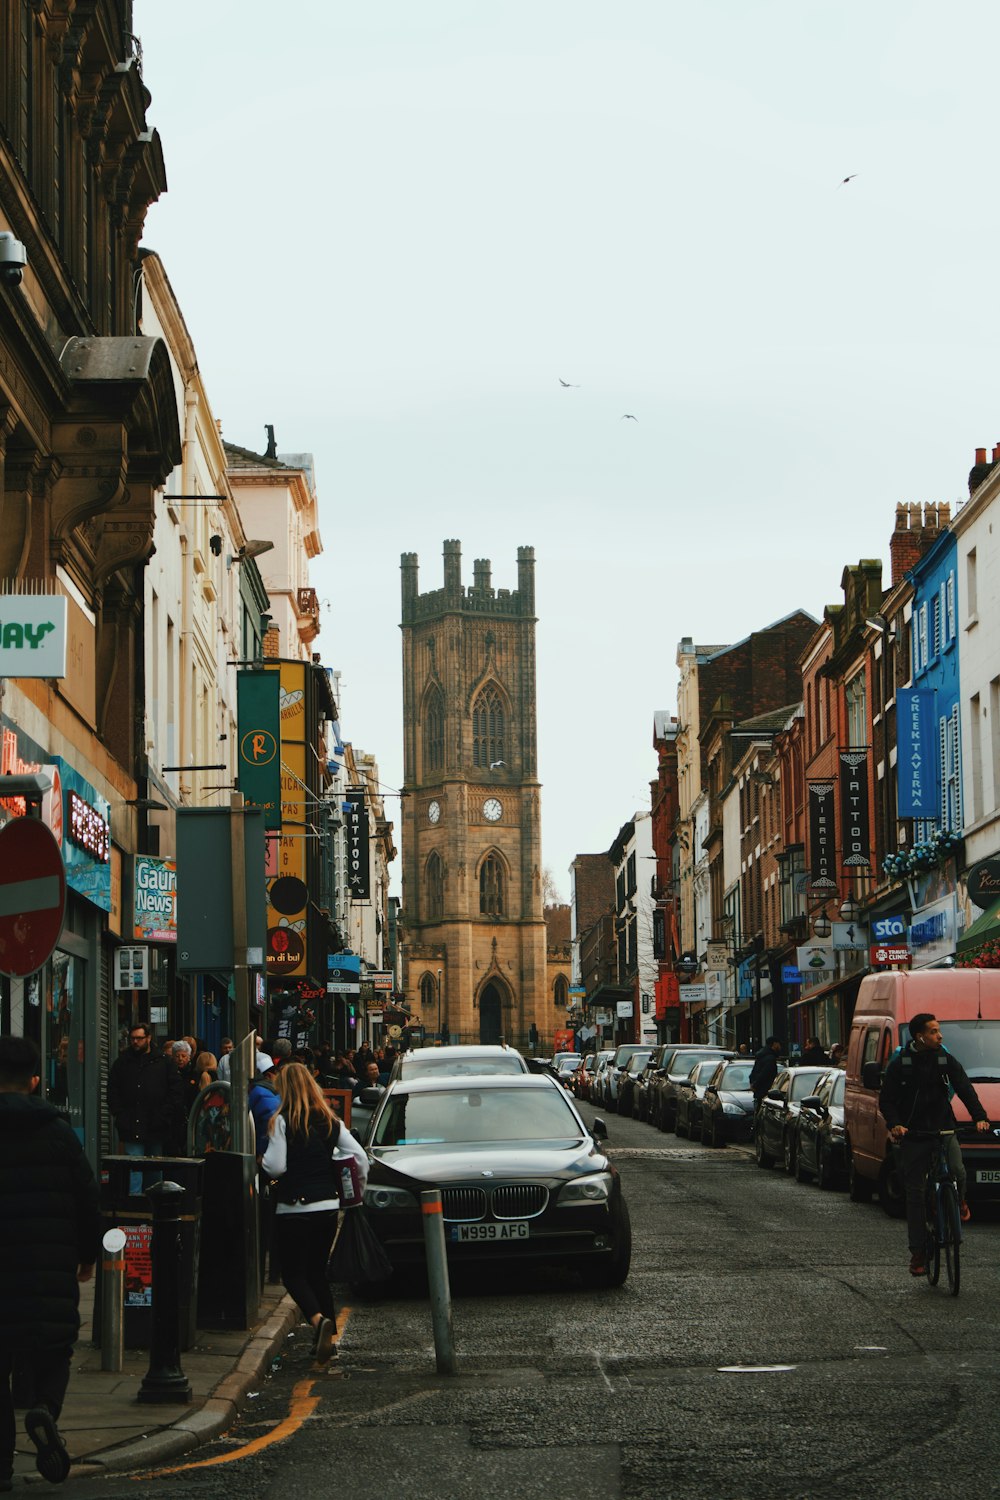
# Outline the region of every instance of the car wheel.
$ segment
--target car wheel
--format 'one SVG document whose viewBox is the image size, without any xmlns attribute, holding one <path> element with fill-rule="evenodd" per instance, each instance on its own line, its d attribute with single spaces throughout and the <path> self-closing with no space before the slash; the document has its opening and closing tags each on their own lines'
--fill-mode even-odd
<svg viewBox="0 0 1000 1500">
<path fill-rule="evenodd" d="M 602 1288 L 613 1288 L 623 1285 L 629 1274 L 632 1249 L 632 1236 L 629 1212 L 623 1197 L 619 1194 L 613 1213 L 613 1247 L 611 1255 L 595 1263 L 587 1274 L 587 1279 L 591 1285 Z"/>
<path fill-rule="evenodd" d="M 797 1155 L 795 1141 L 790 1130 L 785 1131 L 783 1141 L 783 1161 L 786 1172 L 790 1175 L 794 1175 Z"/>
<path fill-rule="evenodd" d="M 775 1158 L 765 1150 L 759 1130 L 755 1130 L 754 1135 L 754 1150 L 755 1160 L 758 1167 L 764 1169 L 768 1169 L 773 1167 L 775 1162 Z"/>
<path fill-rule="evenodd" d="M 848 1191 L 851 1202 L 866 1203 L 871 1201 L 873 1190 L 873 1185 L 870 1180 L 860 1175 L 856 1168 L 852 1153 L 849 1159 L 848 1176 Z"/>
<path fill-rule="evenodd" d="M 796 1182 L 803 1183 L 808 1181 L 814 1176 L 813 1172 L 804 1165 L 803 1160 L 802 1143 L 800 1139 L 794 1158 L 793 1173 Z"/>
<path fill-rule="evenodd" d="M 721 1148 L 725 1146 L 725 1128 L 724 1121 L 716 1117 L 713 1117 L 710 1128 L 709 1137 L 709 1143 L 712 1147 Z"/>
<path fill-rule="evenodd" d="M 817 1169 L 815 1179 L 817 1186 L 821 1189 L 827 1190 L 833 1187 L 833 1173 L 828 1154 L 823 1151 L 821 1142 L 817 1142 Z"/>
<path fill-rule="evenodd" d="M 686 1121 L 683 1122 L 683 1129 L 681 1115 L 678 1109 L 675 1125 L 675 1133 L 679 1136 L 690 1137 L 690 1132 Z"/>
<path fill-rule="evenodd" d="M 883 1162 L 878 1181 L 878 1192 L 881 1205 L 885 1213 L 891 1218 L 899 1219 L 904 1217 L 906 1213 L 905 1185 L 894 1152 Z"/>
</svg>

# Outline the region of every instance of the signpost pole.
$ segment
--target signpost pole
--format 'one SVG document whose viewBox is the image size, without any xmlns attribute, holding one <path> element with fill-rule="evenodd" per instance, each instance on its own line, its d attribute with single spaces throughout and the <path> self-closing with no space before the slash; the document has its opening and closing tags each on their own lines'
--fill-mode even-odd
<svg viewBox="0 0 1000 1500">
<path fill-rule="evenodd" d="M 242 793 L 232 793 L 230 819 L 232 873 L 231 878 L 233 934 L 233 966 L 235 999 L 234 1032 L 241 1044 L 248 1037 L 250 1023 L 249 969 L 247 962 L 247 922 L 245 877 L 245 835 Z M 236 1048 L 231 1066 L 233 1091 L 230 1111 L 232 1149 L 244 1155 L 253 1155 L 255 1144 L 250 1138 L 246 1101 L 250 1078 L 244 1068 L 246 1049 Z M 250 1046 L 250 1069 L 255 1065 L 255 1049 Z"/>
</svg>

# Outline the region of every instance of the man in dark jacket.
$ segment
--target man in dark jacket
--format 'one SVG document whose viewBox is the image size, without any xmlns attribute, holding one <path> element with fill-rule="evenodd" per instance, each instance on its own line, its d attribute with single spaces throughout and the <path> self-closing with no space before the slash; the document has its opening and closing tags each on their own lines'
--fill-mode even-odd
<svg viewBox="0 0 1000 1500">
<path fill-rule="evenodd" d="M 801 1057 L 801 1066 L 831 1066 L 831 1058 L 824 1050 L 818 1037 L 808 1037 Z"/>
<path fill-rule="evenodd" d="M 151 1050 L 151 1027 L 141 1021 L 130 1029 L 129 1050 L 118 1057 L 109 1071 L 107 1095 L 108 1109 L 113 1118 L 123 1154 L 138 1156 L 162 1156 L 167 1136 L 181 1110 L 181 1081 L 177 1069 L 172 1062 Z M 142 1172 L 136 1171 L 130 1174 L 130 1193 L 134 1196 L 143 1192 Z"/>
<path fill-rule="evenodd" d="M 757 1107 L 773 1086 L 778 1070 L 778 1059 L 782 1049 L 782 1044 L 775 1036 L 767 1037 L 765 1045 L 756 1054 L 749 1081 L 749 1085 Z"/>
<path fill-rule="evenodd" d="M 889 1129 L 890 1140 L 899 1145 L 906 1193 L 910 1272 L 917 1277 L 926 1274 L 926 1230 L 924 1200 L 925 1185 L 934 1143 L 930 1138 L 911 1138 L 909 1132 L 945 1133 L 949 1166 L 956 1179 L 963 1222 L 972 1217 L 965 1200 L 966 1174 L 955 1132 L 957 1123 L 950 1102 L 950 1086 L 967 1108 L 979 1131 L 989 1130 L 989 1119 L 960 1061 L 943 1048 L 943 1037 L 938 1021 L 929 1012 L 915 1015 L 909 1024 L 911 1040 L 890 1061 L 885 1072 L 878 1105 Z"/>
<path fill-rule="evenodd" d="M 29 1039 L 0 1035 L 0 1489 L 10 1489 L 16 1437 L 11 1381 L 14 1360 L 31 1381 L 34 1403 L 25 1416 L 25 1428 L 37 1451 L 36 1468 L 49 1482 L 60 1483 L 69 1474 L 70 1460 L 57 1426 L 69 1379 L 72 1350 L 79 1331 L 79 1283 L 91 1280 L 100 1245 L 99 1199 L 95 1176 L 69 1123 L 55 1107 L 33 1095 L 40 1081 L 39 1051 Z"/>
</svg>

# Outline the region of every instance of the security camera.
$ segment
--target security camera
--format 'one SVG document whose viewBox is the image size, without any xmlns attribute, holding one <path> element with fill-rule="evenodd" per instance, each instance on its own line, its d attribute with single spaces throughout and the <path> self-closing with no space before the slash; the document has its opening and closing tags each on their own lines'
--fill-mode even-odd
<svg viewBox="0 0 1000 1500">
<path fill-rule="evenodd" d="M 0 232 L 0 281 L 4 286 L 13 287 L 20 284 L 24 268 L 28 264 L 24 245 L 8 232 Z"/>
</svg>

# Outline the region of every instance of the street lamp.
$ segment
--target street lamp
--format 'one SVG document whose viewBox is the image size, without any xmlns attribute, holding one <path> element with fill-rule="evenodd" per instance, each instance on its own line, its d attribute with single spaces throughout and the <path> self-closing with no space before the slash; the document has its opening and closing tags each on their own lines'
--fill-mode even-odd
<svg viewBox="0 0 1000 1500">
<path fill-rule="evenodd" d="M 824 908 L 813 919 L 813 932 L 816 937 L 822 940 L 827 938 L 831 935 L 832 929 L 832 925 Z"/>
<path fill-rule="evenodd" d="M 839 913 L 841 920 L 846 923 L 853 924 L 858 922 L 860 915 L 860 907 L 853 897 L 849 895 L 840 906 Z"/>
</svg>

